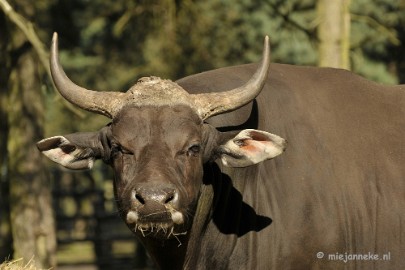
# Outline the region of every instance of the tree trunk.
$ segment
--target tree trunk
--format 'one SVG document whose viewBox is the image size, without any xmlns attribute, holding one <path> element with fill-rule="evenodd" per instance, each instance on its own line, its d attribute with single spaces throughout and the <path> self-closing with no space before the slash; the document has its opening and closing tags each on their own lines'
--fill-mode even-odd
<svg viewBox="0 0 405 270">
<path fill-rule="evenodd" d="M 12 56 L 13 67 L 8 85 L 8 122 L 9 126 L 8 147 L 8 172 L 10 187 L 10 198 L 11 218 L 14 252 L 14 258 L 22 258 L 27 261 L 34 258 L 37 268 L 45 269 L 56 266 L 56 238 L 49 178 L 40 153 L 36 148 L 36 142 L 44 137 L 44 99 L 41 89 L 41 75 L 39 70 L 44 70 L 40 65 L 37 55 L 23 33 L 15 27 L 10 28 L 13 51 Z M 35 1 L 21 0 L 13 2 L 18 2 L 22 15 L 27 18 L 33 15 L 35 11 L 34 6 Z"/>
<path fill-rule="evenodd" d="M 0 13 L 0 62 L 2 66 L 0 69 L 0 261 L 12 254 L 12 239 L 10 219 L 9 188 L 9 181 L 7 173 L 7 157 L 8 125 L 7 98 L 7 85 L 9 77 L 10 65 L 10 59 L 7 51 L 7 47 L 9 40 L 9 35 L 6 20 L 4 14 Z"/>
<path fill-rule="evenodd" d="M 317 10 L 319 23 L 318 27 L 319 49 L 319 56 L 318 65 L 324 67 L 332 67 L 350 69 L 350 60 L 349 56 L 350 50 L 350 11 L 349 9 L 351 0 L 318 0 L 317 5 Z"/>
<path fill-rule="evenodd" d="M 8 143 L 11 208 L 11 217 L 15 258 L 23 257 L 26 261 L 34 258 L 39 268 L 48 268 L 56 265 L 55 256 L 56 246 L 53 214 L 51 204 L 50 180 L 43 165 L 40 153 L 36 148 L 35 143 L 43 137 L 43 105 L 41 93 L 41 86 L 38 76 L 38 68 L 35 54 L 30 47 L 18 57 L 16 68 L 12 74 L 11 85 L 9 118 L 10 128 L 10 134 Z"/>
</svg>

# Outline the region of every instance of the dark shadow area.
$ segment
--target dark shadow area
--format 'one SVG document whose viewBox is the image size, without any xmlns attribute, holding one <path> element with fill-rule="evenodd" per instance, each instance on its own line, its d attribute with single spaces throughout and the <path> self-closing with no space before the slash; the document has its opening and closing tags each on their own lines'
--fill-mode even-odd
<svg viewBox="0 0 405 270">
<path fill-rule="evenodd" d="M 213 221 L 221 232 L 225 234 L 235 234 L 239 237 L 244 235 L 249 232 L 253 231 L 258 232 L 270 225 L 273 222 L 271 218 L 264 216 L 258 215 L 252 207 L 244 202 L 242 195 L 233 185 L 231 178 L 227 175 L 221 172 L 221 171 L 217 164 L 213 163 L 205 165 L 204 172 L 205 184 L 212 184 L 214 191 L 214 202 Z M 256 99 L 252 103 L 252 108 L 248 119 L 242 124 L 235 126 L 227 126 L 216 128 L 222 132 L 228 132 L 250 128 L 257 128 L 259 116 L 258 113 L 258 105 Z"/>
<path fill-rule="evenodd" d="M 233 186 L 232 181 L 228 175 L 222 173 L 217 164 L 213 163 L 211 166 L 211 172 L 213 177 L 208 177 L 211 179 L 215 179 L 208 184 L 213 185 L 214 191 L 214 202 L 213 221 L 220 231 L 225 234 L 235 234 L 239 237 L 244 235 L 249 232 L 253 231 L 258 232 L 271 225 L 272 219 L 269 217 L 258 215 L 252 207 L 243 201 L 243 198 L 240 192 Z"/>
</svg>

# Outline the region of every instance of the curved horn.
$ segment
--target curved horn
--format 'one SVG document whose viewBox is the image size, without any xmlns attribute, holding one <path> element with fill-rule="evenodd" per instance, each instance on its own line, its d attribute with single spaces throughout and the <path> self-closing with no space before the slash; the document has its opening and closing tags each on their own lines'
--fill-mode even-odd
<svg viewBox="0 0 405 270">
<path fill-rule="evenodd" d="M 122 103 L 124 93 L 116 92 L 99 92 L 86 89 L 77 85 L 70 80 L 65 73 L 59 61 L 58 44 L 58 37 L 57 33 L 54 33 L 52 41 L 50 63 L 51 74 L 55 85 L 59 92 L 66 100 L 79 107 L 88 111 L 98 113 L 106 116 L 112 118 L 120 107 Z"/>
<path fill-rule="evenodd" d="M 270 64 L 270 54 L 269 37 L 265 36 L 263 54 L 261 63 L 256 71 L 248 82 L 244 85 L 240 87 L 227 91 L 216 93 L 211 93 L 197 94 L 192 96 L 197 107 L 200 117 L 204 120 L 215 115 L 235 110 L 245 105 L 254 99 L 261 91 L 266 81 L 267 76 Z"/>
</svg>

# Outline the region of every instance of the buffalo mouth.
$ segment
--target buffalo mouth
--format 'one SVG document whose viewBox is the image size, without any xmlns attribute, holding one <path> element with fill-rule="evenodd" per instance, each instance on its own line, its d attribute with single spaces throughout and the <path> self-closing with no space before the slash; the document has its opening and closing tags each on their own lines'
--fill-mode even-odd
<svg viewBox="0 0 405 270">
<path fill-rule="evenodd" d="M 178 211 L 174 210 L 164 210 L 146 213 L 142 209 L 138 210 L 132 210 L 127 213 L 126 217 L 126 221 L 130 229 L 135 233 L 140 233 L 144 237 L 151 237 L 161 239 L 169 239 L 174 238 L 178 239 L 178 235 L 185 235 L 188 233 L 184 228 L 184 218 L 182 213 Z"/>
</svg>

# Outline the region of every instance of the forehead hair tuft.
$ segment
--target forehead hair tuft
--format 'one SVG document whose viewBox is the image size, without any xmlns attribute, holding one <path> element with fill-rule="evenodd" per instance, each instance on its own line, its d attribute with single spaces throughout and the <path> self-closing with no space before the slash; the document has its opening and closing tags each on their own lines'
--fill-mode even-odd
<svg viewBox="0 0 405 270">
<path fill-rule="evenodd" d="M 127 104 L 142 104 L 142 106 L 168 106 L 185 105 L 192 108 L 197 112 L 196 106 L 192 99 L 190 99 L 189 93 L 176 83 L 170 80 L 164 80 L 158 77 L 151 76 L 153 77 L 144 77 L 138 80 L 139 81 L 128 90 L 126 100 Z"/>
</svg>

